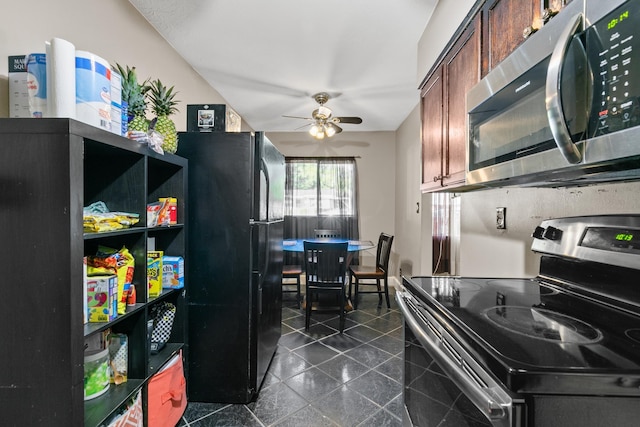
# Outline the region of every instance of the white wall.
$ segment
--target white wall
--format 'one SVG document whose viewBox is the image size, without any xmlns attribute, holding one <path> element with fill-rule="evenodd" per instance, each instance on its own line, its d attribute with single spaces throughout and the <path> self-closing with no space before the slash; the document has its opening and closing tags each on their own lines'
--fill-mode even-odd
<svg viewBox="0 0 640 427">
<path fill-rule="evenodd" d="M 377 242 L 379 234 L 383 232 L 395 234 L 396 199 L 395 194 L 396 170 L 396 139 L 395 132 L 344 132 L 333 137 L 322 141 L 315 140 L 306 132 L 268 132 L 267 136 L 285 156 L 346 157 L 356 157 L 358 172 L 360 224 L 360 238 Z"/>
<path fill-rule="evenodd" d="M 64 39 L 75 45 L 77 50 L 90 51 L 113 64 L 117 62 L 123 65 L 135 66 L 141 80 L 159 78 L 166 86 L 176 86 L 179 112 L 173 118 L 178 130 L 186 130 L 186 104 L 213 103 L 222 104 L 226 103 L 223 97 L 202 79 L 147 22 L 127 0 L 66 0 L 25 2 L 4 0 L 1 6 L 3 18 L 0 28 L 0 117 L 8 117 L 8 56 L 44 52 L 45 42 L 55 37 Z"/>
<path fill-rule="evenodd" d="M 424 225 L 421 219 L 425 216 L 431 218 L 431 200 L 429 195 L 423 196 L 420 191 L 421 173 L 420 108 L 418 104 L 397 131 L 397 139 L 396 154 L 397 170 L 395 186 L 396 201 L 395 214 L 395 234 L 393 246 L 398 255 L 398 266 L 403 275 L 410 276 L 422 273 L 423 256 L 429 261 L 426 269 L 430 270 L 431 261 L 431 223 L 427 220 Z M 400 271 L 394 271 L 393 275 L 399 275 Z M 423 245 L 423 241 L 427 241 L 428 245 Z"/>
<path fill-rule="evenodd" d="M 474 4 L 476 0 L 440 0 L 431 16 L 423 34 L 418 43 L 418 53 L 417 84 L 421 83 L 428 72 Z"/>
<path fill-rule="evenodd" d="M 539 265 L 539 257 L 530 251 L 531 235 L 535 227 L 544 219 L 556 217 L 619 213 L 640 213 L 639 183 L 619 183 L 614 184 L 558 189 L 499 189 L 461 194 L 461 222 L 460 275 L 472 276 L 527 277 L 536 275 Z M 495 226 L 495 207 L 507 207 L 507 230 L 497 230 Z"/>
</svg>

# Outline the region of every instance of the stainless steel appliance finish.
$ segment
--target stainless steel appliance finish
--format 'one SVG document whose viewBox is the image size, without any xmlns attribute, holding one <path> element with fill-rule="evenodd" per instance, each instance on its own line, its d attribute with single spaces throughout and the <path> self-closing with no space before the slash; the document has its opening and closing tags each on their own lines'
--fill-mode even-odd
<svg viewBox="0 0 640 427">
<path fill-rule="evenodd" d="M 640 235 L 640 215 L 609 215 L 601 216 L 562 218 L 543 221 L 533 232 L 532 250 L 541 255 L 539 275 L 533 278 L 484 278 L 439 276 L 403 278 L 403 286 L 396 298 L 405 318 L 405 359 L 404 396 L 406 425 L 570 426 L 635 425 L 640 417 Z"/>
<path fill-rule="evenodd" d="M 638 101 L 640 94 L 640 36 L 636 33 L 640 22 L 640 3 L 632 1 L 573 0 L 567 7 L 480 81 L 468 94 L 469 130 L 467 184 L 493 186 L 524 185 L 561 186 L 620 180 L 640 179 L 640 108 Z"/>
</svg>

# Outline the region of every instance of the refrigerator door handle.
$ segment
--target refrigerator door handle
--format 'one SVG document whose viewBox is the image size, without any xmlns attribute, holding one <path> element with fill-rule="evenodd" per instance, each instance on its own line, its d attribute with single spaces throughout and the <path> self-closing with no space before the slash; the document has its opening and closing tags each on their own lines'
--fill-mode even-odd
<svg viewBox="0 0 640 427">
<path fill-rule="evenodd" d="M 271 248 L 267 247 L 267 249 L 265 255 L 265 261 L 263 266 L 263 270 L 261 273 L 264 277 L 268 273 L 267 271 L 271 261 L 271 256 L 270 251 L 271 253 Z M 265 244 L 269 247 L 270 243 L 270 227 L 266 226 L 265 229 Z"/>
<path fill-rule="evenodd" d="M 260 203 L 265 203 L 266 207 L 266 219 L 268 220 L 270 217 L 270 199 L 269 201 L 270 195 L 270 179 L 268 169 L 266 163 L 262 157 L 260 160 L 260 169 L 264 177 L 265 181 L 265 186 L 264 190 L 265 200 Z"/>
<path fill-rule="evenodd" d="M 262 275 L 258 272 L 254 271 L 253 273 L 253 277 L 254 283 L 257 283 L 257 297 L 258 315 L 262 315 L 263 310 L 262 303 L 262 296 L 263 292 L 262 283 Z"/>
</svg>

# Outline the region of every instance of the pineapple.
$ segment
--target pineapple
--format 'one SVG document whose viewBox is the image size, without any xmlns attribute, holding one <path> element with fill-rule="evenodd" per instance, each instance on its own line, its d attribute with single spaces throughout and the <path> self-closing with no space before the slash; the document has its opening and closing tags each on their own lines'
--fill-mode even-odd
<svg viewBox="0 0 640 427">
<path fill-rule="evenodd" d="M 147 104 L 146 99 L 147 93 L 151 88 L 147 85 L 148 79 L 141 84 L 138 83 L 135 67 L 130 68 L 129 66 L 123 67 L 116 63 L 116 67 L 122 78 L 122 98 L 128 105 L 128 129 L 131 131 L 141 131 L 145 133 L 149 130 L 149 124 L 146 115 Z"/>
<path fill-rule="evenodd" d="M 158 78 L 150 83 L 150 98 L 152 105 L 152 109 L 156 116 L 151 125 L 153 129 L 162 135 L 164 139 L 162 148 L 165 152 L 174 153 L 177 151 L 178 143 L 178 137 L 175 124 L 168 116 L 178 111 L 176 107 L 178 101 L 174 100 L 175 95 L 173 86 L 167 89 Z"/>
</svg>

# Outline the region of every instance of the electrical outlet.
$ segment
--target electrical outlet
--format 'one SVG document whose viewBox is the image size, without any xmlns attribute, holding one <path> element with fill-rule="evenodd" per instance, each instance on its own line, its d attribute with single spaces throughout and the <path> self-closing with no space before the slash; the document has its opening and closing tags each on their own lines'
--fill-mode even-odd
<svg viewBox="0 0 640 427">
<path fill-rule="evenodd" d="M 496 228 L 499 229 L 506 229 L 506 207 L 497 207 L 496 210 Z"/>
</svg>

